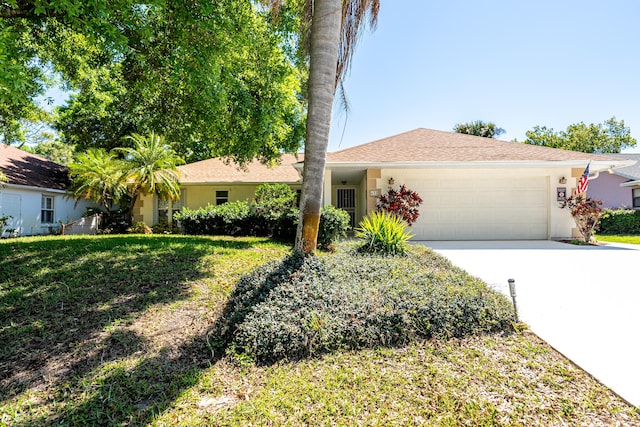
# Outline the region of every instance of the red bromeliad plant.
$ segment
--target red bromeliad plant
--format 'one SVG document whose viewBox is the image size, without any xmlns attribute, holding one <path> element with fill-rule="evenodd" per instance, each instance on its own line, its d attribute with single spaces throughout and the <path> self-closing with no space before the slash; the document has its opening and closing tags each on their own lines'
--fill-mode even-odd
<svg viewBox="0 0 640 427">
<path fill-rule="evenodd" d="M 578 194 L 568 198 L 562 203 L 561 208 L 569 208 L 576 224 L 586 243 L 589 243 L 594 233 L 598 228 L 601 215 L 603 211 L 600 207 L 603 203 L 601 200 L 596 200 L 586 197 L 584 193 Z"/>
<path fill-rule="evenodd" d="M 410 226 L 416 221 L 419 216 L 419 212 L 418 207 L 422 204 L 423 200 L 415 191 L 408 189 L 403 185 L 401 185 L 399 190 L 389 189 L 387 193 L 380 196 L 377 201 L 376 207 L 381 210 L 394 214 L 403 219 Z"/>
</svg>

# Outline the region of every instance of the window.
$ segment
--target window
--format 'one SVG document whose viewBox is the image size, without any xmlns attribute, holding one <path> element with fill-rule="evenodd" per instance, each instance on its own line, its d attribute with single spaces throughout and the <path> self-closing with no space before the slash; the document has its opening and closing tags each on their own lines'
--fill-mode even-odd
<svg viewBox="0 0 640 427">
<path fill-rule="evenodd" d="M 42 195 L 41 204 L 41 224 L 52 224 L 54 221 L 54 197 L 52 196 Z"/>
<path fill-rule="evenodd" d="M 225 190 L 218 190 L 214 193 L 216 193 L 216 205 L 220 205 L 229 201 L 229 191 Z"/>
<path fill-rule="evenodd" d="M 185 198 L 185 190 L 183 189 L 180 194 L 180 199 L 175 201 L 167 200 L 163 200 L 157 197 L 157 223 L 167 223 L 172 222 L 173 215 L 177 212 L 180 211 L 185 204 L 184 202 Z"/>
<path fill-rule="evenodd" d="M 160 223 L 168 223 L 169 221 L 169 216 L 170 202 L 165 200 L 159 199 L 158 197 L 157 204 L 157 222 Z"/>
<path fill-rule="evenodd" d="M 637 188 L 632 190 L 633 206 L 635 208 L 640 208 L 640 188 Z"/>
</svg>

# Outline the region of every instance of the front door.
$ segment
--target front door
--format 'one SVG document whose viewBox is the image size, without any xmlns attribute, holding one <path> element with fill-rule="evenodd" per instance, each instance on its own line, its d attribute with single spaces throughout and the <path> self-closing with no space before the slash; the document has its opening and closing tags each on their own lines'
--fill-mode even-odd
<svg viewBox="0 0 640 427">
<path fill-rule="evenodd" d="M 349 214 L 350 218 L 350 225 L 353 229 L 356 224 L 356 188 L 337 188 L 337 208 L 345 210 Z"/>
</svg>

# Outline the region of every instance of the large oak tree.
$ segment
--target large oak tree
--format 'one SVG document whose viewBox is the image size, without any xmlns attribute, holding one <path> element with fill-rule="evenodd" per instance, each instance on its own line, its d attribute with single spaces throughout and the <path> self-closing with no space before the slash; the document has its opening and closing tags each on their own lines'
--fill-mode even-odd
<svg viewBox="0 0 640 427">
<path fill-rule="evenodd" d="M 189 161 L 224 155 L 242 164 L 256 157 L 266 162 L 276 160 L 282 152 L 295 152 L 301 146 L 304 128 L 304 98 L 301 94 L 301 85 L 305 78 L 285 51 L 287 32 L 274 27 L 269 23 L 263 10 L 246 0 L 213 0 L 169 2 L 154 1 L 138 2 L 123 0 L 90 2 L 69 0 L 3 2 L 0 11 L 0 28 L 16 38 L 31 40 L 32 50 L 20 50 L 17 43 L 12 44 L 13 51 L 23 64 L 30 64 L 35 59 L 59 72 L 73 94 L 68 105 L 61 109 L 56 125 L 64 140 L 82 150 L 92 147 L 111 149 L 123 144 L 122 137 L 134 132 L 141 133 L 160 132 L 177 144 L 173 147 Z M 25 84 L 39 81 L 25 74 L 8 73 Z M 16 89 L 15 94 L 27 102 L 34 99 L 33 93 Z M 46 77 L 42 67 L 36 67 L 40 79 Z"/>
</svg>

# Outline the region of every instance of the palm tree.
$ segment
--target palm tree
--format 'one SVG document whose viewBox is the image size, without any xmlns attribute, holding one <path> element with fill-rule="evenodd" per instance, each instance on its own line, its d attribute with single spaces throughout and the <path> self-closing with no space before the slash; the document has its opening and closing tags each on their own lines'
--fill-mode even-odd
<svg viewBox="0 0 640 427">
<path fill-rule="evenodd" d="M 124 160 L 127 165 L 126 171 L 127 175 L 128 193 L 130 200 L 128 215 L 131 221 L 133 220 L 133 210 L 140 193 L 151 194 L 156 194 L 163 199 L 177 200 L 180 196 L 179 173 L 177 166 L 185 163 L 165 141 L 163 136 L 153 133 L 146 137 L 136 133 L 126 137 L 134 142 L 134 148 L 120 148 L 114 149 L 124 154 Z"/>
<path fill-rule="evenodd" d="M 379 9 L 380 0 L 305 0 L 298 2 L 302 7 L 300 13 L 303 25 L 301 31 L 303 41 L 309 39 L 309 57 L 308 106 L 302 191 L 300 205 L 301 215 L 296 237 L 295 251 L 310 255 L 316 248 L 324 179 L 326 153 L 328 144 L 333 103 L 336 91 L 347 71 L 358 39 L 362 31 L 362 21 L 368 18 L 371 27 L 375 26 Z M 283 0 L 267 0 L 273 6 L 282 5 Z"/>
<path fill-rule="evenodd" d="M 111 218 L 113 205 L 121 202 L 127 193 L 126 176 L 124 163 L 116 158 L 115 154 L 107 152 L 103 149 L 90 148 L 84 153 L 78 155 L 76 162 L 69 164 L 69 168 L 73 178 L 71 188 L 76 199 L 89 199 L 102 206 Z"/>
</svg>

